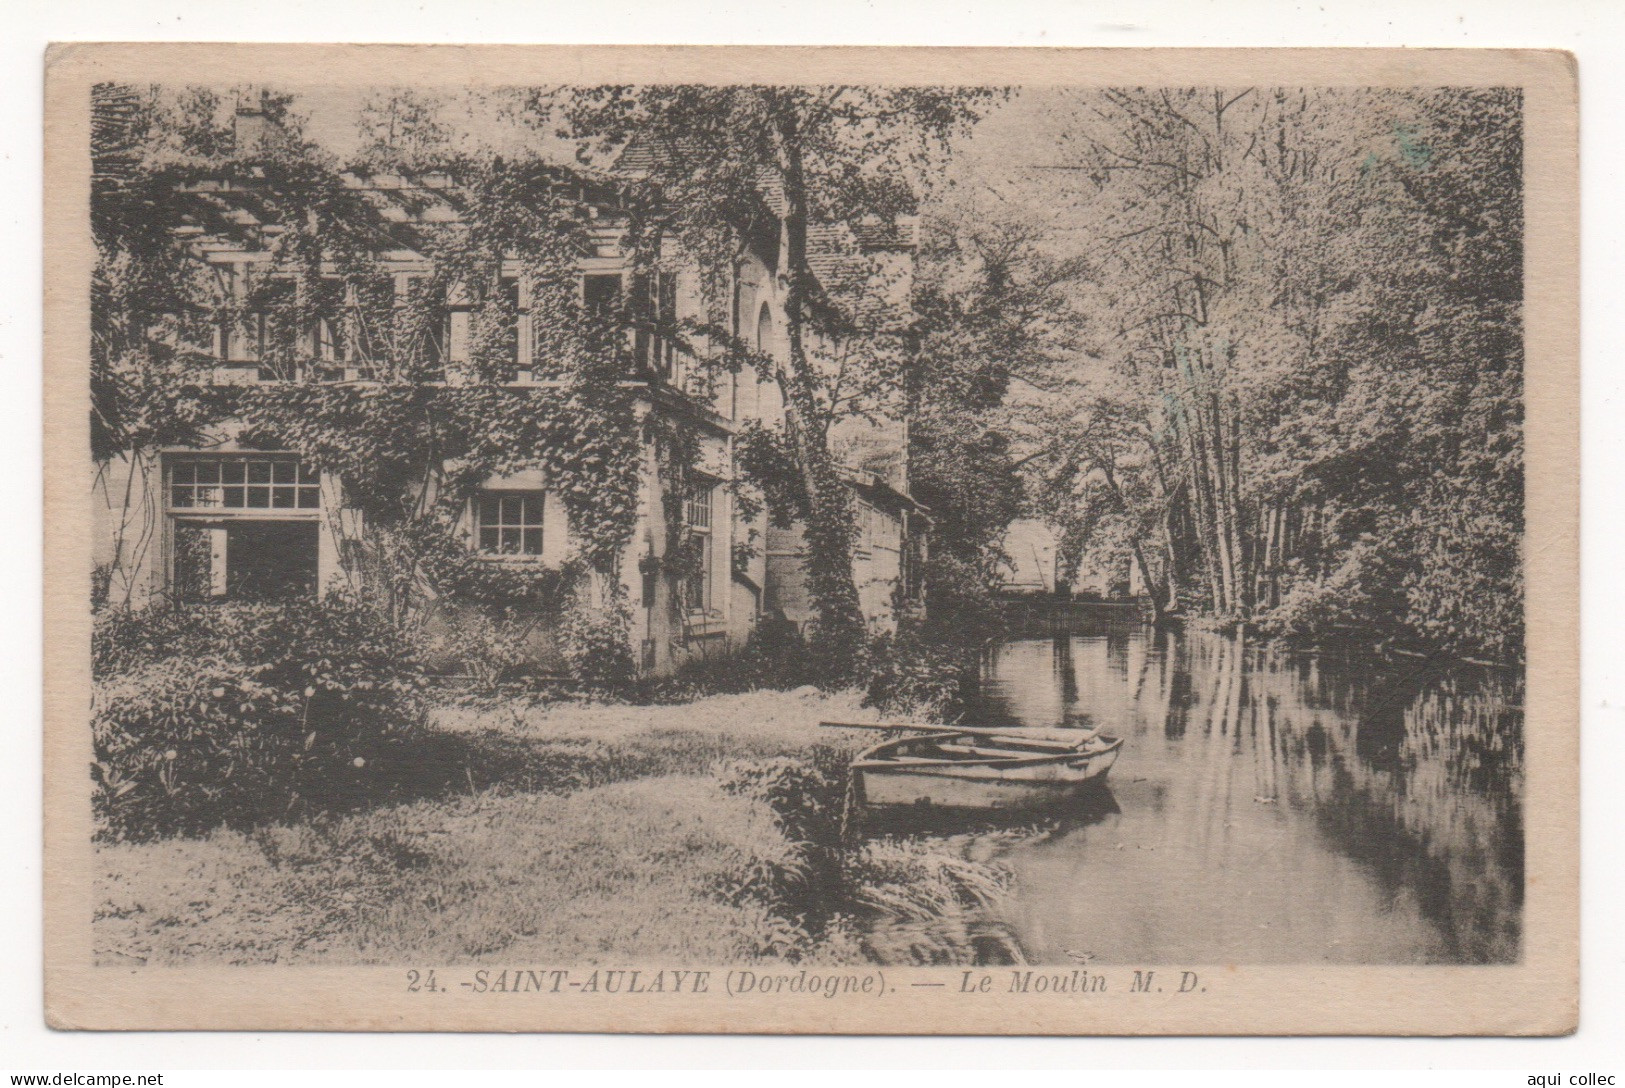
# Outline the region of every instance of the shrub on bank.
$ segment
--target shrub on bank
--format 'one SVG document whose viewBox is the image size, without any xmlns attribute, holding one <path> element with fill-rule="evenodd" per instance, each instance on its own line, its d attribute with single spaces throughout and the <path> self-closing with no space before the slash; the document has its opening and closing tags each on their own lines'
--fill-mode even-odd
<svg viewBox="0 0 1625 1088">
<path fill-rule="evenodd" d="M 848 822 L 857 817 L 849 790 L 851 751 L 820 744 L 801 757 L 733 762 L 722 771 L 723 792 L 756 800 L 770 809 L 789 849 L 755 858 L 716 889 L 728 902 L 758 904 L 780 923 L 773 931 L 795 933 L 798 939 L 772 944 L 774 957 L 801 962 L 868 962 L 929 964 L 1021 962 L 1022 954 L 1012 935 L 993 919 L 997 905 L 1012 889 L 1012 875 L 1003 865 L 966 857 L 966 838 L 858 837 Z M 1004 833 L 1014 840 L 1031 832 L 1013 829 Z"/>
<path fill-rule="evenodd" d="M 483 607 L 450 612 L 440 619 L 435 628 L 418 635 L 424 662 L 432 671 L 453 671 L 467 678 L 475 696 L 489 696 L 500 692 L 504 685 L 536 675 L 538 661 L 543 659 L 538 650 L 540 625 L 536 617 L 522 613 L 516 608 Z"/>
<path fill-rule="evenodd" d="M 565 659 L 572 677 L 589 691 L 623 691 L 637 672 L 629 642 L 630 610 L 623 598 L 615 597 L 595 602 L 583 590 L 563 613 L 560 634 Z"/>
<path fill-rule="evenodd" d="M 174 606 L 99 614 L 94 628 L 92 713 L 96 815 L 100 834 L 120 839 L 200 832 L 223 824 L 239 828 L 292 812 L 345 807 L 380 790 L 390 747 L 419 721 L 421 673 L 406 641 L 359 602 L 333 599 L 270 603 Z"/>
<path fill-rule="evenodd" d="M 825 746 L 815 746 L 807 759 L 784 757 L 766 760 L 735 762 L 727 767 L 722 782 L 724 792 L 749 797 L 765 804 L 772 810 L 781 829 L 792 842 L 835 848 L 841 843 L 843 810 L 846 800 L 846 769 L 851 755 Z"/>
<path fill-rule="evenodd" d="M 931 638 L 915 630 L 906 629 L 893 636 L 881 636 L 872 643 L 866 669 L 864 705 L 895 713 L 918 715 L 928 720 L 943 720 L 959 712 L 974 692 L 978 677 L 977 650 L 971 646 Z"/>
</svg>

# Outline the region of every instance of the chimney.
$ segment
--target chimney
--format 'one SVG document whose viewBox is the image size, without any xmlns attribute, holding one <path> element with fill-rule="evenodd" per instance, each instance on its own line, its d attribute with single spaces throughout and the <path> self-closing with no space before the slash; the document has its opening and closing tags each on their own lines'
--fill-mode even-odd
<svg viewBox="0 0 1625 1088">
<path fill-rule="evenodd" d="M 276 138 L 280 125 L 266 113 L 264 100 L 267 92 L 246 91 L 239 96 L 233 119 L 234 150 L 239 154 L 255 154 L 266 150 L 269 143 Z"/>
<path fill-rule="evenodd" d="M 268 121 L 263 111 L 252 107 L 239 105 L 235 112 L 233 126 L 234 148 L 238 154 L 249 154 L 261 151 L 264 145 Z"/>
</svg>

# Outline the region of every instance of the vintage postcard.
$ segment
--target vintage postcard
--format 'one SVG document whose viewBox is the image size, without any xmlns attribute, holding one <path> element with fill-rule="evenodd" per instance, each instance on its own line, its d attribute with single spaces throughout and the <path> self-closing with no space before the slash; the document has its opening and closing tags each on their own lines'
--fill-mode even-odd
<svg viewBox="0 0 1625 1088">
<path fill-rule="evenodd" d="M 56 1028 L 1051 1034 L 1560 1034 L 1578 1014 L 1577 103 L 1572 57 L 1530 50 L 1052 50 L 67 44 L 47 55 L 47 1017 Z"/>
</svg>

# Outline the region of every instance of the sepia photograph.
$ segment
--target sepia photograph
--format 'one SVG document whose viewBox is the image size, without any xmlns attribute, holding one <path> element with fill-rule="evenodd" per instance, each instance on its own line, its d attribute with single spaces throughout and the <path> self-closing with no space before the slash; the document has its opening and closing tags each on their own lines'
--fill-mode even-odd
<svg viewBox="0 0 1625 1088">
<path fill-rule="evenodd" d="M 1532 866 L 1574 849 L 1571 825 L 1532 846 L 1531 508 L 1527 75 L 1309 80 L 1164 63 L 1134 78 L 796 79 L 617 77 L 446 81 L 374 58 L 359 79 L 319 64 L 84 75 L 53 109 L 74 137 L 84 271 L 65 386 L 74 387 L 49 503 L 73 511 L 72 556 L 54 575 L 86 682 L 66 689 L 53 787 L 77 815 L 55 823 L 83 866 L 70 965 L 81 983 L 289 968 L 373 969 L 403 1001 L 514 995 L 538 1028 L 622 1024 L 591 1001 L 696 999 L 813 1009 L 982 996 L 1009 1006 L 985 1030 L 1145 1030 L 1201 1022 L 1227 977 L 1255 968 L 1528 969 L 1534 933 L 1574 951 L 1527 912 Z M 1575 992 L 1560 968 L 1524 1025 L 1496 1015 L 1455 1031 L 1560 1031 Z M 1176 1018 L 1089 1026 L 1090 1002 L 1138 998 Z M 1575 774 L 1569 740 L 1545 749 L 1545 790 Z M 1559 529 L 1575 466 L 1546 464 Z M 931 1013 L 913 1005 L 875 1030 L 930 1030 Z M 189 1026 L 173 1004 L 132 1026 Z M 742 1030 L 665 1014 L 687 1030 Z"/>
</svg>

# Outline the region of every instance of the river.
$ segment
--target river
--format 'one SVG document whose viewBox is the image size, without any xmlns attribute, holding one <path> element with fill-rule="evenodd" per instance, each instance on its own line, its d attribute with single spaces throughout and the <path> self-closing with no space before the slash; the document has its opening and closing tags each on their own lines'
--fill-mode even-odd
<svg viewBox="0 0 1625 1088">
<path fill-rule="evenodd" d="M 1018 883 L 1002 917 L 1033 964 L 1330 964 L 1509 963 L 1520 956 L 1522 910 L 1522 682 L 1514 673 L 1461 664 L 1292 653 L 1211 632 L 1164 632 L 1124 623 L 1088 633 L 1008 641 L 989 652 L 973 720 L 1039 726 L 1095 726 L 1126 739 L 1107 788 L 1062 817 L 1050 833 L 1002 852 Z"/>
</svg>

